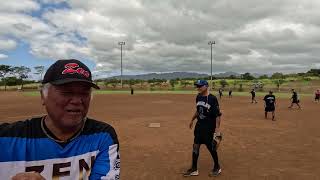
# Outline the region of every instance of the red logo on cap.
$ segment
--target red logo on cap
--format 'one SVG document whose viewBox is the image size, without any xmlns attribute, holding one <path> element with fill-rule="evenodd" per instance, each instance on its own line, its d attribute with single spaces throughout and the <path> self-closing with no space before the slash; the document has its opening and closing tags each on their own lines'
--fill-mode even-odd
<svg viewBox="0 0 320 180">
<path fill-rule="evenodd" d="M 89 78 L 90 74 L 90 73 L 82 68 L 79 68 L 79 65 L 76 63 L 69 63 L 65 65 L 65 70 L 61 73 L 64 74 L 75 74 L 73 73 L 81 74 L 88 78 Z"/>
</svg>

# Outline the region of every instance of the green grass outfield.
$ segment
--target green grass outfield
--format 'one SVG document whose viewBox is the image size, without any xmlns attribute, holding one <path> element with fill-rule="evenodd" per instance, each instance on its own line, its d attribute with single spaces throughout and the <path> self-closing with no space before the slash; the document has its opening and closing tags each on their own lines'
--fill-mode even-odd
<svg viewBox="0 0 320 180">
<path fill-rule="evenodd" d="M 134 91 L 134 94 L 195 94 L 198 92 L 188 90 L 190 91 L 184 90 L 186 91 L 178 90 L 176 91 Z M 122 90 L 97 90 L 99 91 L 94 91 L 94 94 L 130 94 L 130 91 Z M 273 94 L 277 97 L 282 98 L 289 98 L 291 97 L 291 93 L 288 93 L 276 92 Z M 235 96 L 250 96 L 252 95 L 248 92 L 233 92 L 232 95 Z M 24 95 L 29 96 L 38 96 L 40 95 L 38 91 L 30 91 L 28 92 L 23 92 Z M 300 94 L 298 95 L 302 98 L 313 98 L 314 95 L 312 94 Z M 256 92 L 257 97 L 262 97 L 266 95 L 268 93 L 266 92 Z M 224 97 L 228 97 L 228 93 L 226 91 L 224 94 Z M 215 91 L 212 93 L 215 95 L 219 94 Z"/>
</svg>

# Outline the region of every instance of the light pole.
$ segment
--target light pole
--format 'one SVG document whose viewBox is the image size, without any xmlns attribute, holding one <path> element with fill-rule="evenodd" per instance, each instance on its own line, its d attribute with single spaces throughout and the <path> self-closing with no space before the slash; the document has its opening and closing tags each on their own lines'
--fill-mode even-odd
<svg viewBox="0 0 320 180">
<path fill-rule="evenodd" d="M 118 42 L 119 46 L 120 44 L 121 52 L 121 88 L 123 88 L 123 75 L 122 62 L 122 46 L 126 44 L 125 43 L 123 40 L 122 42 Z"/>
<path fill-rule="evenodd" d="M 211 90 L 213 87 L 213 81 L 212 68 L 212 56 L 213 58 L 212 51 L 212 47 L 214 43 L 215 45 L 215 41 L 209 41 L 208 44 L 209 45 L 211 46 Z"/>
</svg>

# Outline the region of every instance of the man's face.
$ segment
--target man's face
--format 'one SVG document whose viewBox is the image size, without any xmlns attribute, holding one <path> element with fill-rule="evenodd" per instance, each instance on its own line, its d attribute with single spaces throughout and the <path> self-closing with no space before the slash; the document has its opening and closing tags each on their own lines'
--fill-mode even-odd
<svg viewBox="0 0 320 180">
<path fill-rule="evenodd" d="M 89 84 L 81 82 L 73 82 L 62 85 L 56 86 L 57 85 L 52 85 L 49 87 L 47 97 L 42 94 L 42 100 L 44 105 L 51 120 L 57 125 L 61 127 L 68 128 L 76 127 L 81 124 L 84 117 L 86 117 L 91 99 L 91 87 Z"/>
<path fill-rule="evenodd" d="M 197 85 L 196 87 L 198 91 L 198 93 L 203 94 L 206 92 L 207 88 L 207 86 L 203 86 L 205 85 L 201 86 Z"/>
</svg>

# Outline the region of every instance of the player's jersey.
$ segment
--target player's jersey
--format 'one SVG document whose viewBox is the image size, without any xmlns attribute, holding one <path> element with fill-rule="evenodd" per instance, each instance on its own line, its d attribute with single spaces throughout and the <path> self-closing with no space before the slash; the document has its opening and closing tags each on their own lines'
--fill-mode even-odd
<svg viewBox="0 0 320 180">
<path fill-rule="evenodd" d="M 119 145 L 116 133 L 112 126 L 105 123 L 93 120 L 88 118 L 83 129 L 79 135 L 66 144 L 62 146 L 45 134 L 43 118 L 41 117 L 24 121 L 20 121 L 12 124 L 5 123 L 0 125 L 0 175 L 1 179 L 9 179 L 18 173 L 34 171 L 38 172 L 46 179 L 72 180 L 85 179 L 97 179 L 114 180 L 119 179 L 120 167 Z"/>
<path fill-rule="evenodd" d="M 293 92 L 292 99 L 294 101 L 298 101 L 298 96 L 296 92 Z"/>
<path fill-rule="evenodd" d="M 255 91 L 251 91 L 250 94 L 251 92 L 252 97 L 255 97 L 256 94 Z"/>
<path fill-rule="evenodd" d="M 264 97 L 265 105 L 268 107 L 274 107 L 275 105 L 275 101 L 276 99 L 274 95 L 271 95 L 269 94 Z"/>
<path fill-rule="evenodd" d="M 219 104 L 217 99 L 214 95 L 210 94 L 207 96 L 203 96 L 199 94 L 198 95 L 196 98 L 196 106 L 198 114 L 197 120 L 198 119 L 197 123 L 199 124 L 208 125 L 213 125 L 215 128 L 215 120 L 217 116 L 221 115 L 220 113 Z"/>
</svg>

